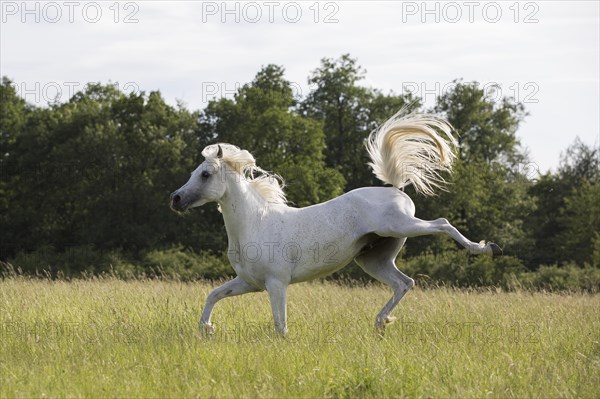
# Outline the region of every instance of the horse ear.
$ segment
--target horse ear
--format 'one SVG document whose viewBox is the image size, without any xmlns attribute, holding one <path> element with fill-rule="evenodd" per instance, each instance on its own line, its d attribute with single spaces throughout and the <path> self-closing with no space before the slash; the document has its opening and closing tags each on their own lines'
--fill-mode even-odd
<svg viewBox="0 0 600 399">
<path fill-rule="evenodd" d="M 221 159 L 223 155 L 223 151 L 220 145 L 218 145 L 218 149 L 217 156 L 218 159 Z"/>
</svg>

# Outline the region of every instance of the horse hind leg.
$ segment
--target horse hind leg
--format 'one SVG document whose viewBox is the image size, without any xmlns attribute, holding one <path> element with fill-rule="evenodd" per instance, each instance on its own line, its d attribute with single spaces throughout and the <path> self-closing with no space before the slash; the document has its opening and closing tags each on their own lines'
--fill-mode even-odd
<svg viewBox="0 0 600 399">
<path fill-rule="evenodd" d="M 404 296 L 414 285 L 414 280 L 397 269 L 395 265 L 395 260 L 406 239 L 407 238 L 384 238 L 373 247 L 366 252 L 358 256 L 355 260 L 364 271 L 376 279 L 391 287 L 393 291 L 393 295 L 377 315 L 375 323 L 375 327 L 377 332 L 382 335 L 386 326 L 396 319 L 390 316 L 393 310 Z"/>
<path fill-rule="evenodd" d="M 496 257 L 502 255 L 503 251 L 498 245 L 492 242 L 485 243 L 484 241 L 477 243 L 471 241 L 464 236 L 452 225 L 444 218 L 428 221 L 411 216 L 406 216 L 385 227 L 382 231 L 377 233 L 384 236 L 411 237 L 440 233 L 444 233 L 448 235 L 473 254 L 484 254 Z"/>
</svg>

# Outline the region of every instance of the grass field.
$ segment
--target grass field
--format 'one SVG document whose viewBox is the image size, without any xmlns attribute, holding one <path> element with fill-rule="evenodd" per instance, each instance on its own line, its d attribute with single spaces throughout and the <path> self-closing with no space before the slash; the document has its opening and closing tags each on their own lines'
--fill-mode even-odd
<svg viewBox="0 0 600 399">
<path fill-rule="evenodd" d="M 396 310 L 397 322 L 390 325 L 383 339 L 373 333 L 374 316 L 391 293 L 383 286 L 346 287 L 330 283 L 315 283 L 292 286 L 289 293 L 289 337 L 283 340 L 273 334 L 268 297 L 263 293 L 227 299 L 217 305 L 213 318 L 219 330 L 211 339 L 199 336 L 197 326 L 200 310 L 211 284 L 150 281 L 89 280 L 68 282 L 16 279 L 0 280 L 0 397 L 95 397 L 116 396 L 139 397 L 399 397 L 597 397 L 600 393 L 600 295 L 478 292 L 443 289 L 411 291 Z"/>
</svg>

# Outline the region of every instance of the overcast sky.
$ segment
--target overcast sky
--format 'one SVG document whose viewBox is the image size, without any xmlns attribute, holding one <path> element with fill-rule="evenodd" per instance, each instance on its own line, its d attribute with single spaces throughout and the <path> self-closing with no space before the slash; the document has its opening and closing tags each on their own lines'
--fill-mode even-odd
<svg viewBox="0 0 600 399">
<path fill-rule="evenodd" d="M 60 93 L 63 101 L 88 82 L 116 83 L 122 90 L 160 90 L 170 104 L 181 99 L 191 110 L 200 109 L 213 97 L 230 97 L 239 85 L 249 82 L 263 65 L 273 63 L 283 65 L 299 96 L 308 93 L 307 77 L 319 64 L 321 58 L 350 53 L 368 71 L 363 85 L 397 93 L 410 92 L 423 98 L 427 105 L 433 105 L 436 95 L 442 94 L 456 78 L 479 82 L 484 87 L 499 86 L 498 95 L 514 97 L 523 103 L 530 114 L 518 132 L 520 140 L 542 172 L 556 167 L 561 152 L 578 136 L 590 145 L 599 145 L 600 133 L 600 13 L 598 1 L 569 1 L 499 2 L 477 1 L 438 2 L 407 1 L 383 2 L 295 2 L 279 1 L 235 2 L 160 2 L 156 1 L 112 2 L 43 2 L 1 1 L 0 73 L 14 81 L 18 91 L 31 103 L 43 105 Z"/>
</svg>

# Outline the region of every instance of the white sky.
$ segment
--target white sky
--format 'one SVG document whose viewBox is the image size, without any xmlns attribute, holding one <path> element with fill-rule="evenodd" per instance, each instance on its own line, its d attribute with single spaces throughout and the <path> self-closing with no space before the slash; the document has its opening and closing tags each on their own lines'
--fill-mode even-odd
<svg viewBox="0 0 600 399">
<path fill-rule="evenodd" d="M 366 85 L 388 92 L 412 91 L 430 105 L 452 79 L 459 78 L 487 85 L 499 84 L 501 94 L 523 101 L 530 115 L 517 134 L 541 172 L 556 167 L 561 152 L 578 136 L 589 144 L 598 145 L 600 141 L 600 10 L 598 1 L 496 1 L 459 1 L 453 2 L 391 1 L 299 2 L 277 1 L 238 2 L 165 1 L 103 2 L 69 1 L 43 2 L 1 1 L 0 73 L 14 81 L 18 90 L 29 102 L 44 105 L 59 93 L 65 101 L 74 90 L 81 89 L 88 82 L 114 83 L 125 90 L 160 90 L 170 104 L 180 99 L 192 110 L 202 108 L 211 97 L 229 96 L 240 85 L 250 81 L 263 65 L 274 63 L 286 67 L 287 77 L 302 96 L 308 92 L 307 77 L 319 64 L 321 58 L 351 53 L 367 71 Z"/>
</svg>

